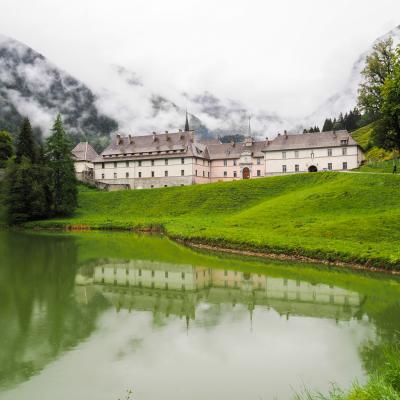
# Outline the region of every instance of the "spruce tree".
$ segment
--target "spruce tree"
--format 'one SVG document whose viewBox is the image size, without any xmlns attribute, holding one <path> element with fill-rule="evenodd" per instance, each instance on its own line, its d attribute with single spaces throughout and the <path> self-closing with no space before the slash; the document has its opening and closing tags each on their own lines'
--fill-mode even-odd
<svg viewBox="0 0 400 400">
<path fill-rule="evenodd" d="M 32 128 L 30 122 L 28 118 L 24 118 L 17 141 L 16 146 L 16 159 L 18 163 L 22 161 L 22 157 L 26 157 L 33 165 L 37 161 L 38 153 L 37 147 L 34 138 Z"/>
<path fill-rule="evenodd" d="M 333 123 L 331 119 L 330 118 L 326 118 L 322 130 L 324 132 L 332 131 L 333 129 Z"/>
<path fill-rule="evenodd" d="M 51 135 L 46 142 L 46 156 L 53 175 L 52 179 L 53 209 L 55 215 L 69 215 L 74 211 L 77 205 L 77 183 L 75 173 L 74 165 L 71 154 L 71 145 L 63 127 L 61 116 L 58 115 L 54 124 Z"/>
<path fill-rule="evenodd" d="M 0 168 L 5 168 L 7 159 L 10 159 L 13 154 L 13 149 L 11 136 L 8 132 L 4 131 L 0 131 Z"/>
</svg>

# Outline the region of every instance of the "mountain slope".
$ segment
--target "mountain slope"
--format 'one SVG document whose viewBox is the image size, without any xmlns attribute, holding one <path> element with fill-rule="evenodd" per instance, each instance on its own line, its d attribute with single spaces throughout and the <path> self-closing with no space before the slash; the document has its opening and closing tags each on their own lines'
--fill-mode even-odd
<svg viewBox="0 0 400 400">
<path fill-rule="evenodd" d="M 39 127 L 46 136 L 51 127 L 56 114 L 60 113 L 69 132 L 76 141 L 87 138 L 94 144 L 104 144 L 108 139 L 109 134 L 119 126 L 116 121 L 100 113 L 95 103 L 97 98 L 88 87 L 54 65 L 43 56 L 27 46 L 15 40 L 0 35 L 0 130 L 5 129 L 14 133 L 18 130 L 22 116 L 28 116 L 34 126 Z"/>
</svg>

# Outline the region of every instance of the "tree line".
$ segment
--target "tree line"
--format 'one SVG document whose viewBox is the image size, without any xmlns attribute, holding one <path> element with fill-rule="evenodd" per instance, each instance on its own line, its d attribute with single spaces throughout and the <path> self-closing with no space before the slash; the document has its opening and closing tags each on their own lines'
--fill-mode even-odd
<svg viewBox="0 0 400 400">
<path fill-rule="evenodd" d="M 342 113 L 336 118 L 327 118 L 324 123 L 322 131 L 327 131 L 345 129 L 350 132 L 373 122 L 373 129 L 370 146 L 377 146 L 389 151 L 393 150 L 400 151 L 400 45 L 394 47 L 392 38 L 388 38 L 374 45 L 373 50 L 370 55 L 367 56 L 365 66 L 362 72 L 363 80 L 359 87 L 358 94 L 358 106 L 349 112 L 343 115 Z"/>
<path fill-rule="evenodd" d="M 60 115 L 58 115 L 51 130 L 50 136 L 44 141 L 39 142 L 35 139 L 29 119 L 24 118 L 14 146 L 10 134 L 6 132 L 0 132 L 0 168 L 6 167 L 3 185 L 4 201 L 7 211 L 8 224 L 17 224 L 31 220 L 70 215 L 77 206 L 77 183 L 74 166 L 71 154 L 71 144 L 69 138 L 64 129 Z"/>
</svg>

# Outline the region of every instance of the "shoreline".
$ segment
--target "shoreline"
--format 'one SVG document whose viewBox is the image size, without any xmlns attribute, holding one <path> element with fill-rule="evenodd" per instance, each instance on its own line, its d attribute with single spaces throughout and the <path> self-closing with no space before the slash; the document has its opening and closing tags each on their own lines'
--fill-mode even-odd
<svg viewBox="0 0 400 400">
<path fill-rule="evenodd" d="M 400 276 L 400 270 L 393 268 L 389 263 L 387 268 L 371 266 L 366 263 L 365 264 L 356 262 L 344 261 L 339 258 L 331 260 L 297 254 L 269 251 L 265 251 L 247 248 L 235 248 L 233 243 L 223 246 L 215 244 L 211 244 L 205 240 L 198 238 L 194 240 L 186 239 L 179 236 L 170 235 L 162 225 L 150 226 L 141 226 L 128 228 L 114 227 L 93 227 L 89 225 L 81 224 L 83 225 L 55 226 L 46 227 L 38 226 L 31 227 L 19 226 L 12 227 L 12 229 L 29 231 L 34 232 L 88 232 L 92 231 L 115 232 L 128 232 L 146 234 L 158 234 L 163 235 L 175 242 L 191 248 L 245 256 L 250 257 L 258 257 L 266 259 L 285 261 L 295 261 L 301 263 L 319 264 L 328 267 L 336 267 L 360 271 L 376 273 L 382 273 L 395 276 Z"/>
</svg>

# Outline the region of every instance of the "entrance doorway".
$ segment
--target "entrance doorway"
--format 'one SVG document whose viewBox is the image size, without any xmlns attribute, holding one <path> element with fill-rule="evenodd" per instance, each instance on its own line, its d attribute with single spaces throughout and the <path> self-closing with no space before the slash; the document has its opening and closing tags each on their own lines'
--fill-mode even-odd
<svg viewBox="0 0 400 400">
<path fill-rule="evenodd" d="M 249 179 L 250 177 L 250 172 L 249 168 L 245 167 L 242 172 L 243 179 Z"/>
<path fill-rule="evenodd" d="M 318 171 L 316 166 L 312 165 L 308 168 L 308 172 L 316 172 Z"/>
</svg>

